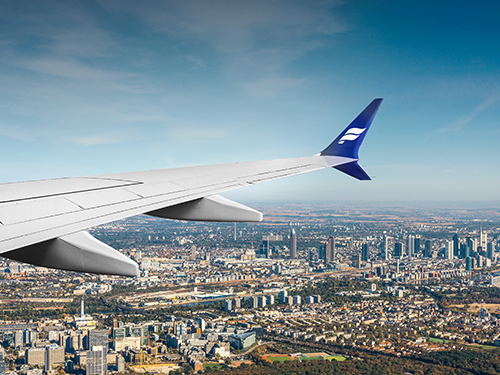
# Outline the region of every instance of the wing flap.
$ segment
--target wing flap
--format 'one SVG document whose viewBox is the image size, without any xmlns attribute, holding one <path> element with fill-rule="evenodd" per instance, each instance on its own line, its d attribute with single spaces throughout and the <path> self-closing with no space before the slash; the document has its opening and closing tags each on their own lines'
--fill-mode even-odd
<svg viewBox="0 0 500 375">
<path fill-rule="evenodd" d="M 263 215 L 258 211 L 220 196 L 217 195 L 186 202 L 146 213 L 148 215 L 165 218 L 181 220 L 200 221 L 235 222 L 258 222 L 262 221 Z"/>
<path fill-rule="evenodd" d="M 10 225 L 28 221 L 32 221 L 43 218 L 66 214 L 82 210 L 82 208 L 66 199 L 62 197 L 54 197 L 52 198 L 45 198 L 34 200 L 30 200 L 7 204 L 0 205 L 0 222 L 4 225 Z"/>
<path fill-rule="evenodd" d="M 67 196 L 67 199 L 77 205 L 85 209 L 90 209 L 98 207 L 111 205 L 124 202 L 136 200 L 142 198 L 139 195 L 122 188 L 117 188 L 113 189 L 109 189 L 72 194 Z"/>
<path fill-rule="evenodd" d="M 148 197 L 152 197 L 162 195 L 169 193 L 175 193 L 187 190 L 187 189 L 178 185 L 174 184 L 170 182 L 165 182 L 161 183 L 157 183 L 143 184 L 127 187 L 126 189 L 131 192 L 139 195 L 144 198 Z"/>
<path fill-rule="evenodd" d="M 67 194 L 72 194 L 80 192 L 91 191 L 136 185 L 139 182 L 119 179 L 92 177 L 84 178 L 65 178 L 45 180 L 13 183 L 0 184 L 0 203 L 20 201 L 56 196 Z"/>
<path fill-rule="evenodd" d="M 109 246 L 96 239 L 86 232 L 78 232 L 70 235 L 60 237 L 8 252 L 2 254 L 3 257 L 35 265 L 59 269 L 81 272 L 127 276 L 136 276 L 138 273 L 138 264 Z"/>
</svg>

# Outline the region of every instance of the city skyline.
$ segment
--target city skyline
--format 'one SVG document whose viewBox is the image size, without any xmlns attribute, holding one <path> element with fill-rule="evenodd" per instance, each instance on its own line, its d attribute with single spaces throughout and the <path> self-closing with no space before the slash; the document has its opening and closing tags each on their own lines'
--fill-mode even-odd
<svg viewBox="0 0 500 375">
<path fill-rule="evenodd" d="M 499 4 L 452 3 L 348 2 L 214 2 L 196 5 L 183 2 L 67 2 L 57 1 L 26 7 L 20 2 L 5 2 L 0 5 L 2 51 L 0 57 L 2 92 L 0 96 L 0 182 L 7 182 L 219 163 L 312 155 L 323 149 L 373 98 L 381 97 L 385 99 L 360 152 L 360 162 L 374 181 L 360 182 L 333 171 L 318 172 L 313 175 L 227 193 L 227 197 L 238 200 L 415 201 L 498 201 L 497 144 L 500 109 L 498 53 L 493 47 L 500 38 L 496 25 Z"/>
</svg>

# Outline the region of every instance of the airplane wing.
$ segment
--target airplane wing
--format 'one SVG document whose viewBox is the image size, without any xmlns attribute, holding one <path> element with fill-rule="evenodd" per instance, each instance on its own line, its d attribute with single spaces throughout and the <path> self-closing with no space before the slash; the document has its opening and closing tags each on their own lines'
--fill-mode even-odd
<svg viewBox="0 0 500 375">
<path fill-rule="evenodd" d="M 248 207 L 221 197 L 220 193 L 245 186 L 331 167 L 335 168 L 360 180 L 370 179 L 357 163 L 359 147 L 383 99 L 375 99 L 330 145 L 317 155 L 306 157 L 147 171 L 74 178 L 66 178 L 16 183 L 0 184 L 0 256 L 40 266 L 74 271 L 129 276 L 138 275 L 138 265 L 127 257 L 91 236 L 85 229 L 139 214 L 145 214 L 166 218 L 183 220 L 249 222 L 262 220 L 262 214 Z"/>
</svg>

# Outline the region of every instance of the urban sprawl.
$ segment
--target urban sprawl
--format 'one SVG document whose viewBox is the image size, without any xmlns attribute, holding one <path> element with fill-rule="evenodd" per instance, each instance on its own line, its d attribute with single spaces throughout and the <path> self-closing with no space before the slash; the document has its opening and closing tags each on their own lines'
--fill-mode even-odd
<svg viewBox="0 0 500 375">
<path fill-rule="evenodd" d="M 401 358 L 448 350 L 471 350 L 500 346 L 500 269 L 498 248 L 500 239 L 500 210 L 489 209 L 380 207 L 328 205 L 262 205 L 258 207 L 266 213 L 266 221 L 256 224 L 176 222 L 141 216 L 92 229 L 92 234 L 137 261 L 140 266 L 140 275 L 134 278 L 81 274 L 37 267 L 4 259 L 0 264 L 0 332 L 3 347 L 0 351 L 0 375 L 9 374 L 37 375 L 59 373 L 99 374 L 129 372 L 167 373 L 173 371 L 206 371 L 211 368 L 249 366 L 261 360 L 272 362 L 276 360 L 305 361 L 312 357 L 330 361 L 360 360 L 358 353 L 375 353 Z"/>
</svg>

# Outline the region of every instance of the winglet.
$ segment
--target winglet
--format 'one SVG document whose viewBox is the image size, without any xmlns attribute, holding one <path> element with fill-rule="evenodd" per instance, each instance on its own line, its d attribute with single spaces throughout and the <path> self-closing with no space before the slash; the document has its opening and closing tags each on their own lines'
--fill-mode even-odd
<svg viewBox="0 0 500 375">
<path fill-rule="evenodd" d="M 378 98 L 372 101 L 330 145 L 322 151 L 319 155 L 324 156 L 340 156 L 355 159 L 355 161 L 333 167 L 355 178 L 362 180 L 370 180 L 370 178 L 362 168 L 357 164 L 358 156 L 358 151 L 363 140 L 372 122 L 383 99 Z"/>
</svg>

